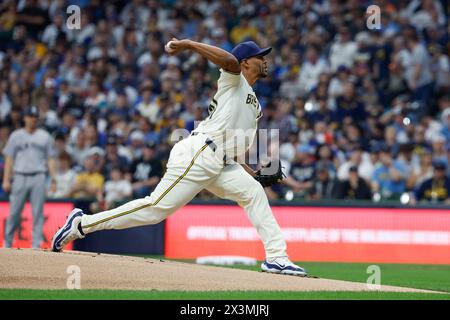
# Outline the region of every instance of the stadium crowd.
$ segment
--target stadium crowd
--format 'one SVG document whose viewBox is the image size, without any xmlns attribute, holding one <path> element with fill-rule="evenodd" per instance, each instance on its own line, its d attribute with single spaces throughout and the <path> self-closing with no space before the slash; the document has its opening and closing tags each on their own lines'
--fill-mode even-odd
<svg viewBox="0 0 450 320">
<path fill-rule="evenodd" d="M 148 195 L 161 178 L 172 143 L 170 134 L 179 127 L 191 131 L 197 123 L 208 115 L 208 106 L 214 94 L 219 73 L 217 67 L 198 56 L 187 52 L 179 56 L 167 56 L 163 45 L 174 36 L 180 39 L 187 38 L 218 46 L 229 51 L 239 42 L 250 39 L 261 45 L 275 48 L 268 58 L 270 76 L 259 81 L 254 88 L 264 113 L 258 124 L 260 129 L 278 129 L 279 143 L 269 143 L 268 154 L 279 154 L 288 178 L 281 184 L 266 190 L 270 199 L 397 199 L 407 192 L 412 205 L 418 201 L 444 202 L 450 200 L 450 48 L 448 10 L 445 1 L 433 0 L 392 1 L 284 0 L 251 0 L 233 1 L 189 0 L 177 1 L 133 0 L 89 1 L 5 0 L 0 5 L 0 150 L 4 148 L 11 132 L 22 126 L 22 111 L 31 104 L 38 107 L 41 126 L 53 135 L 58 156 L 57 191 L 48 196 L 55 198 L 94 198 L 93 211 L 107 208 L 116 201 Z M 72 3 L 82 8 L 80 29 L 68 29 L 66 8 Z M 381 8 L 381 28 L 368 30 L 366 8 L 373 3 Z M 198 196 L 211 197 L 205 191 Z"/>
</svg>

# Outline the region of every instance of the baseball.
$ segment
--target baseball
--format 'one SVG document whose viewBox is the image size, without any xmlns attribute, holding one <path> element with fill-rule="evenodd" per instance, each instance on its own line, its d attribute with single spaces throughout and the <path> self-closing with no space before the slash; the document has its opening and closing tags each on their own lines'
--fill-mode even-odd
<svg viewBox="0 0 450 320">
<path fill-rule="evenodd" d="M 167 52 L 169 52 L 169 49 L 173 48 L 171 46 L 173 42 L 174 41 L 169 41 L 165 46 L 166 53 Z"/>
</svg>

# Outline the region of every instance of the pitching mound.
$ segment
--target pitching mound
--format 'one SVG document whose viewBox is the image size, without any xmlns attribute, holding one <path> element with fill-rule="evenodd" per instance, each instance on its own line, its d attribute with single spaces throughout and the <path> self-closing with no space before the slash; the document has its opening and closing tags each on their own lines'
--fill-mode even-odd
<svg viewBox="0 0 450 320">
<path fill-rule="evenodd" d="M 69 251 L 61 253 L 55 253 L 43 250 L 23 249 L 0 249 L 0 288 L 62 289 L 67 289 L 66 285 L 69 275 L 67 271 L 69 266 L 78 266 L 81 271 L 81 289 L 117 289 L 140 290 L 225 291 L 232 290 L 287 291 L 363 291 L 368 290 L 366 284 L 334 280 L 296 277 L 220 267 L 199 265 L 178 262 L 114 255 Z M 382 286 L 381 291 L 414 292 L 433 292 L 431 291 L 389 286 Z"/>
</svg>

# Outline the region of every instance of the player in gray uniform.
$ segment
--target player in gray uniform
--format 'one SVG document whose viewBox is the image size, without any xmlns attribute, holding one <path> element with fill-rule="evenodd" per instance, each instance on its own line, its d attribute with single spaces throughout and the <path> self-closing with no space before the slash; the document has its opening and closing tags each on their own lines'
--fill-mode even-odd
<svg viewBox="0 0 450 320">
<path fill-rule="evenodd" d="M 10 193 L 10 215 L 6 224 L 4 240 L 4 246 L 9 249 L 12 245 L 14 233 L 20 224 L 21 214 L 27 200 L 31 201 L 33 222 L 32 236 L 33 234 L 32 248 L 39 248 L 43 239 L 43 226 L 44 222 L 43 207 L 46 197 L 46 182 L 47 172 L 49 172 L 51 177 L 51 190 L 56 190 L 56 166 L 54 142 L 53 139 L 47 131 L 38 128 L 38 122 L 39 112 L 36 106 L 31 106 L 26 109 L 24 115 L 25 127 L 17 130 L 11 134 L 3 151 L 5 158 L 5 164 L 3 182 L 2 186 L 5 191 Z"/>
</svg>

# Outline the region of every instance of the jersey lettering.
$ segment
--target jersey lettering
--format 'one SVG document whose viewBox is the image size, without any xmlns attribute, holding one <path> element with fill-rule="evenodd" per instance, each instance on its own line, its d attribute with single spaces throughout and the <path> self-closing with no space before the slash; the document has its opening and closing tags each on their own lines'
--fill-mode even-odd
<svg viewBox="0 0 450 320">
<path fill-rule="evenodd" d="M 255 108 L 258 110 L 256 120 L 259 120 L 262 116 L 263 115 L 260 108 L 259 103 L 255 95 L 253 94 L 249 94 L 247 95 L 246 104 L 250 104 Z"/>
<path fill-rule="evenodd" d="M 31 149 L 34 151 L 41 152 L 45 152 L 45 145 L 44 145 L 37 143 L 25 141 L 26 142 L 21 142 L 18 146 L 18 151 L 23 151 L 27 149 Z"/>
<path fill-rule="evenodd" d="M 217 107 L 217 102 L 213 97 L 212 101 L 208 107 L 209 117 L 209 119 L 211 119 L 213 114 Z"/>
<path fill-rule="evenodd" d="M 246 104 L 251 104 L 256 108 L 258 108 L 258 101 L 255 95 L 251 94 L 249 94 L 247 95 Z"/>
</svg>

